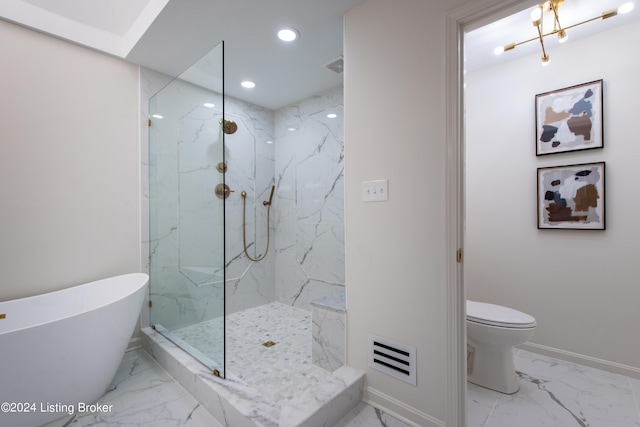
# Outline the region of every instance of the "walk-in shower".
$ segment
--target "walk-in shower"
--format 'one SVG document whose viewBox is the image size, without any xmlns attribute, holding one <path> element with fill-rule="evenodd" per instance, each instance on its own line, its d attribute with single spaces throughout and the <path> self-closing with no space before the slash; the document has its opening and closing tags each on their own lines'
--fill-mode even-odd
<svg viewBox="0 0 640 427">
<path fill-rule="evenodd" d="M 276 400 L 283 398 L 294 377 L 302 381 L 317 375 L 311 373 L 312 329 L 312 302 L 328 296 L 344 294 L 343 159 L 342 88 L 336 87 L 274 111 L 224 95 L 222 81 L 223 49 L 221 45 L 150 98 L 150 155 L 150 322 L 157 331 L 198 359 L 218 376 L 240 378 Z M 344 325 L 334 334 L 338 343 L 344 346 Z M 276 386 L 278 376 L 284 382 Z"/>
</svg>

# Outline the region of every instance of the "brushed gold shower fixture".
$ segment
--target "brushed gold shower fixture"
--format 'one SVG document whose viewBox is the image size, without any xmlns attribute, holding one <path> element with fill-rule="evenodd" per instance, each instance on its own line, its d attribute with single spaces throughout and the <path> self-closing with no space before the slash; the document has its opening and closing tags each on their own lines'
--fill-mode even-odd
<svg viewBox="0 0 640 427">
<path fill-rule="evenodd" d="M 238 128 L 237 124 L 233 121 L 224 119 L 220 119 L 220 124 L 222 124 L 224 134 L 233 134 L 236 132 Z"/>
<path fill-rule="evenodd" d="M 226 173 L 227 169 L 227 162 L 219 162 L 216 166 L 216 170 L 221 173 Z"/>
<path fill-rule="evenodd" d="M 234 192 L 234 190 L 230 190 L 230 187 L 226 184 L 221 183 L 217 185 L 216 186 L 214 190 L 216 196 L 221 199 L 225 199 L 228 198 L 231 192 Z"/>
<path fill-rule="evenodd" d="M 267 207 L 267 242 L 266 247 L 264 253 L 260 256 L 256 258 L 252 258 L 249 254 L 247 249 L 246 238 L 246 199 L 247 193 L 244 191 L 240 192 L 243 199 L 243 241 L 244 253 L 250 260 L 255 262 L 260 261 L 266 257 L 269 248 L 270 238 L 270 209 L 275 188 L 276 187 L 272 185 L 270 196 L 268 201 L 263 201 L 263 205 Z"/>
</svg>

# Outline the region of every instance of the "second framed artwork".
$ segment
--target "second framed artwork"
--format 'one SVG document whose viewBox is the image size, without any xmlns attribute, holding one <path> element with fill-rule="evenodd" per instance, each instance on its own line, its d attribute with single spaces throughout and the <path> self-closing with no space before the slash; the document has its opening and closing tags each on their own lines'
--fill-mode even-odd
<svg viewBox="0 0 640 427">
<path fill-rule="evenodd" d="M 595 81 L 535 95 L 536 113 L 536 156 L 556 153 L 590 149 L 603 147 L 603 123 L 602 80 Z"/>
<path fill-rule="evenodd" d="M 538 168 L 537 184 L 538 225 L 538 229 L 582 229 L 605 230 L 605 162 L 550 167 Z"/>
</svg>

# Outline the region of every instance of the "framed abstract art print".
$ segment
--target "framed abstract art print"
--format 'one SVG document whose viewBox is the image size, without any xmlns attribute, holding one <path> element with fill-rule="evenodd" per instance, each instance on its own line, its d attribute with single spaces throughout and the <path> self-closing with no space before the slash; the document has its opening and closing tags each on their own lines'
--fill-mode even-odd
<svg viewBox="0 0 640 427">
<path fill-rule="evenodd" d="M 535 96 L 536 117 L 536 156 L 564 152 L 597 148 L 603 148 L 603 132 L 602 79 L 591 82 L 540 94 Z"/>
<path fill-rule="evenodd" d="M 538 229 L 576 229 L 605 230 L 605 162 L 595 163 L 538 168 L 537 184 L 538 225 Z"/>
</svg>

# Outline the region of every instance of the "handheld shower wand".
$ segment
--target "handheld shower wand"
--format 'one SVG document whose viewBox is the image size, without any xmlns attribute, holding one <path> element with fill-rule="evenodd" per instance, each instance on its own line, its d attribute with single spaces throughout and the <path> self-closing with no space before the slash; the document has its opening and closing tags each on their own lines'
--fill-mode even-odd
<svg viewBox="0 0 640 427">
<path fill-rule="evenodd" d="M 268 201 L 263 201 L 263 205 L 265 206 L 269 206 L 272 204 L 272 200 L 275 188 L 275 187 L 273 184 L 271 190 L 270 194 L 269 199 Z"/>
<path fill-rule="evenodd" d="M 265 252 L 260 256 L 256 258 L 252 258 L 249 254 L 247 249 L 246 238 L 246 199 L 247 193 L 244 191 L 240 192 L 243 199 L 243 239 L 244 253 L 250 260 L 255 262 L 264 259 L 266 256 L 269 248 L 270 236 L 270 207 L 272 203 L 273 193 L 274 195 L 275 186 L 272 185 L 270 195 L 268 201 L 263 201 L 263 205 L 267 207 L 267 242 Z"/>
</svg>

